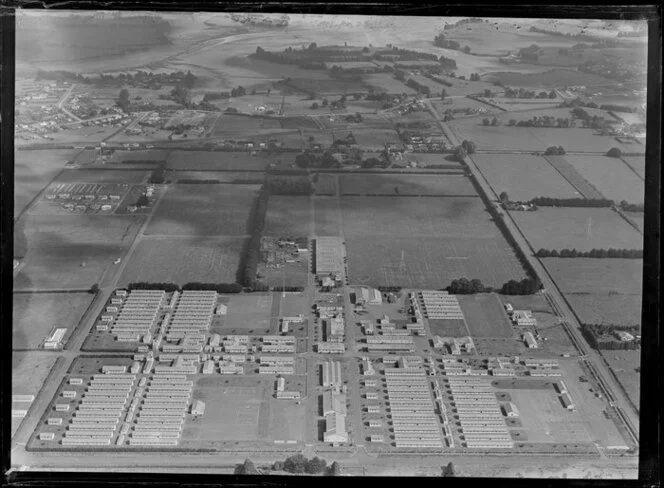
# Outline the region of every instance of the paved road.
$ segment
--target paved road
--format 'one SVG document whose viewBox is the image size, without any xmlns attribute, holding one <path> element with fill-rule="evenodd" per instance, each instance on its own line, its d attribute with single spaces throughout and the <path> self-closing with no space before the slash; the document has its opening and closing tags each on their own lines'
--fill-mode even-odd
<svg viewBox="0 0 664 488">
<path fill-rule="evenodd" d="M 533 255 L 534 251 L 529 244 L 508 212 L 504 212 L 505 216 L 504 221 L 508 230 L 524 253 L 529 262 L 542 282 L 554 305 L 556 310 L 568 326 L 566 328 L 580 351 L 583 360 L 590 364 L 602 389 L 606 390 L 605 394 L 606 400 L 615 399 L 614 404 L 620 408 L 625 414 L 623 418 L 628 429 L 638 437 L 638 414 L 634 409 L 624 393 L 613 377 L 601 358 L 598 352 L 588 346 L 582 336 L 579 323 L 575 315 L 564 299 L 562 294 L 540 261 Z M 466 164 L 484 191 L 489 197 L 498 201 L 498 196 L 488 183 L 470 156 L 466 157 Z M 450 127 L 441 120 L 437 113 L 429 103 L 430 110 L 453 145 L 459 145 L 459 141 Z"/>
</svg>

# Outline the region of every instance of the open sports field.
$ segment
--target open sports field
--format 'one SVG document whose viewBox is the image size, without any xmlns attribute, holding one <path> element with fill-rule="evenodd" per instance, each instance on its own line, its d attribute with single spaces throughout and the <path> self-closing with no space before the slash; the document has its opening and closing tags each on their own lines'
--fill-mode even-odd
<svg viewBox="0 0 664 488">
<path fill-rule="evenodd" d="M 21 219 L 15 227 L 14 256 L 25 263 L 14 280 L 14 290 L 25 290 L 86 289 L 95 283 L 102 284 L 113 277 L 114 260 L 123 257 L 143 222 L 144 217 L 116 217 L 77 215 L 55 216 L 30 216 Z"/>
<path fill-rule="evenodd" d="M 569 163 L 565 156 L 544 156 L 545 160 L 549 162 L 552 167 L 578 191 L 579 195 L 589 199 L 604 199 L 605 197 L 593 184 L 581 175 L 573 165 Z"/>
<path fill-rule="evenodd" d="M 279 314 L 281 316 L 295 316 L 305 313 L 309 306 L 308 298 L 304 293 L 299 294 L 289 293 L 285 297 L 281 297 L 279 305 L 280 305 Z"/>
<path fill-rule="evenodd" d="M 640 295 L 642 291 L 642 283 L 643 261 L 639 259 L 604 259 L 582 258 L 545 258 L 541 260 L 563 293 L 614 294 L 629 294 Z"/>
<path fill-rule="evenodd" d="M 443 337 L 463 337 L 468 336 L 469 333 L 463 320 L 453 319 L 428 319 L 429 327 L 432 335 L 437 335 Z"/>
<path fill-rule="evenodd" d="M 54 182 L 61 183 L 61 182 L 72 183 L 117 183 L 138 184 L 144 182 L 148 174 L 148 171 L 127 169 L 126 168 L 113 170 L 103 169 L 66 169 L 54 179 Z"/>
<path fill-rule="evenodd" d="M 572 307 L 583 323 L 596 323 L 626 325 L 641 324 L 642 298 L 641 293 L 629 294 L 606 294 L 566 293 L 565 297 Z"/>
<path fill-rule="evenodd" d="M 261 156 L 251 156 L 251 153 L 247 152 L 207 151 L 172 151 L 167 160 L 167 168 L 177 170 L 227 170 L 232 171 L 255 170 L 262 170 L 266 168 L 269 160 Z"/>
<path fill-rule="evenodd" d="M 429 175 L 391 174 L 361 175 L 344 175 L 340 177 L 341 190 L 343 195 L 378 195 L 401 196 L 411 195 L 418 196 L 422 195 L 453 196 L 477 196 L 477 192 L 468 178 L 463 175 Z"/>
<path fill-rule="evenodd" d="M 627 222 L 609 208 L 579 208 L 539 207 L 537 211 L 531 212 L 511 212 L 512 217 L 526 237 L 535 252 L 541 248 L 561 250 L 567 248 L 588 251 L 594 248 L 641 249 L 643 245 L 643 236 Z"/>
<path fill-rule="evenodd" d="M 269 402 L 269 396 L 272 385 L 264 379 L 228 379 L 221 376 L 208 376 L 199 378 L 194 387 L 193 398 L 204 401 L 207 405 L 215 407 L 206 409 L 205 415 L 189 419 L 184 426 L 181 441 L 189 447 L 211 447 L 210 443 L 241 441 L 256 441 L 266 438 L 268 434 Z"/>
<path fill-rule="evenodd" d="M 595 135 L 593 129 L 579 128 L 538 128 L 499 126 L 482 126 L 481 117 L 455 120 L 449 123 L 459 140 L 471 140 L 476 143 L 478 150 L 521 151 L 545 151 L 548 146 L 562 146 L 568 152 L 592 152 L 605 153 L 614 146 L 625 152 L 635 151 L 633 145 L 620 143 L 610 136 Z"/>
<path fill-rule="evenodd" d="M 40 293 L 36 294 L 28 293 L 14 293 L 13 298 L 12 344 L 13 350 L 32 349 L 37 349 L 49 335 L 50 331 L 55 327 L 68 329 L 63 339 L 65 343 L 73 331 L 78 325 L 83 315 L 92 301 L 94 295 L 87 293 Z"/>
<path fill-rule="evenodd" d="M 335 197 L 315 197 L 314 201 L 315 217 L 315 235 L 322 236 L 338 236 L 340 232 L 340 219 L 338 205 L 338 199 Z"/>
<path fill-rule="evenodd" d="M 272 195 L 269 198 L 264 230 L 262 235 L 280 237 L 293 237 L 308 236 L 311 232 L 311 201 L 309 196 L 282 196 Z"/>
<path fill-rule="evenodd" d="M 466 323 L 473 337 L 503 337 L 508 338 L 514 335 L 510 322 L 498 297 L 496 294 L 463 295 L 457 296 L 465 318 Z"/>
<path fill-rule="evenodd" d="M 555 198 L 579 198 L 579 193 L 543 158 L 538 156 L 519 154 L 474 154 L 472 158 L 497 195 L 504 191 L 509 195 L 511 201 L 526 201 L 539 196 L 543 196 Z"/>
<path fill-rule="evenodd" d="M 257 333 L 266 333 L 269 329 L 273 306 L 273 296 L 268 294 L 254 294 L 250 295 L 232 295 L 228 304 L 228 309 L 224 325 L 224 329 L 232 329 L 236 330 L 238 334 L 246 334 L 247 330 L 253 330 Z M 263 328 L 264 332 L 258 330 Z"/>
<path fill-rule="evenodd" d="M 151 235 L 206 236 L 235 235 L 248 235 L 247 222 L 259 185 L 220 185 L 180 184 L 170 186 L 158 206 L 146 230 L 146 234 Z"/>
<path fill-rule="evenodd" d="M 190 282 L 225 283 L 234 283 L 244 243 L 244 237 L 207 237 L 181 236 L 159 237 L 155 236 L 143 238 L 134 251 L 119 281 L 121 287 L 129 283 L 139 281 L 176 283 L 181 285 Z"/>
<path fill-rule="evenodd" d="M 640 367 L 641 361 L 641 350 L 608 350 L 601 353 L 609 364 L 611 369 L 618 379 L 619 383 L 625 390 L 629 398 L 638 409 L 640 405 L 640 373 L 635 369 Z"/>
<path fill-rule="evenodd" d="M 490 221 L 489 214 L 480 198 L 457 197 L 442 198 L 394 197 L 343 197 L 342 202 L 344 232 L 349 236 L 375 236 L 377 241 L 393 237 L 438 236 L 449 238 L 495 238 L 500 235 L 498 228 Z"/>
<path fill-rule="evenodd" d="M 627 164 L 643 178 L 645 178 L 646 166 L 645 155 L 640 156 L 623 156 L 622 160 Z"/>
<path fill-rule="evenodd" d="M 49 150 L 47 151 L 16 151 L 14 166 L 14 217 L 18 216 L 35 196 L 63 169 L 65 164 L 72 159 L 78 151 L 74 150 Z"/>
<path fill-rule="evenodd" d="M 392 285 L 410 288 L 430 288 L 435 289 L 448 286 L 452 280 L 463 277 L 478 278 L 486 285 L 498 287 L 510 279 L 523 280 L 525 274 L 518 260 L 505 240 L 499 235 L 492 237 L 450 237 L 409 235 L 409 231 L 398 232 L 398 226 L 392 235 L 346 234 L 346 242 L 349 259 L 349 277 L 352 285 L 388 286 Z"/>
<path fill-rule="evenodd" d="M 577 171 L 606 197 L 617 202 L 624 201 L 637 204 L 644 202 L 644 181 L 627 166 L 621 159 L 604 156 L 584 156 L 568 155 L 564 158 L 574 166 Z"/>
<path fill-rule="evenodd" d="M 415 90 L 396 79 L 392 73 L 375 73 L 375 74 L 364 75 L 364 81 L 378 92 L 383 92 L 391 94 L 400 94 L 405 93 L 409 95 L 417 94 Z"/>
</svg>

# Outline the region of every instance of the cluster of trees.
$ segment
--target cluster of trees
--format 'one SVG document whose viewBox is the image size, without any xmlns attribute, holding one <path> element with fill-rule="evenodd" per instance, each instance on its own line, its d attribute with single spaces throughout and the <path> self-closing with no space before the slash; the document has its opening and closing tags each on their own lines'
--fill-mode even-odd
<svg viewBox="0 0 664 488">
<path fill-rule="evenodd" d="M 388 292 L 395 293 L 399 293 L 402 289 L 402 287 L 398 286 L 378 286 L 377 288 L 380 292 L 385 293 L 390 293 Z"/>
<path fill-rule="evenodd" d="M 619 105 L 609 104 L 603 104 L 599 106 L 600 109 L 608 111 L 619 112 L 633 113 L 636 112 L 636 109 L 632 107 Z"/>
<path fill-rule="evenodd" d="M 541 50 L 539 46 L 535 44 L 533 44 L 525 48 L 521 48 L 518 52 L 520 59 L 524 61 L 534 62 L 538 61 L 539 54 Z"/>
<path fill-rule="evenodd" d="M 242 290 L 242 286 L 237 283 L 212 283 L 190 282 L 180 286 L 174 283 L 160 282 L 134 282 L 127 285 L 128 291 L 135 290 L 145 290 L 162 289 L 168 292 L 187 290 L 213 290 L 219 293 L 240 293 Z"/>
<path fill-rule="evenodd" d="M 594 102 L 585 102 L 578 98 L 573 99 L 564 101 L 558 106 L 563 108 L 574 107 L 598 108 L 600 107 Z"/>
<path fill-rule="evenodd" d="M 576 39 L 580 41 L 587 41 L 592 42 L 597 40 L 598 38 L 592 36 L 579 33 L 578 34 L 564 33 L 559 31 L 553 30 L 544 29 L 532 26 L 529 30 L 530 32 L 546 34 L 552 36 L 557 36 L 566 37 L 572 39 Z"/>
<path fill-rule="evenodd" d="M 595 114 L 591 116 L 587 111 L 580 107 L 576 107 L 571 110 L 572 115 L 577 118 L 581 120 L 583 126 L 595 129 L 603 129 L 607 127 L 608 123 L 605 118 Z"/>
<path fill-rule="evenodd" d="M 411 78 L 410 78 L 406 81 L 406 85 L 412 88 L 418 92 L 419 93 L 426 95 L 427 97 L 430 96 L 431 92 L 429 86 L 422 84 Z"/>
<path fill-rule="evenodd" d="M 166 169 L 166 165 L 165 161 L 160 161 L 159 167 L 154 169 L 149 177 L 148 182 L 152 184 L 163 184 L 165 181 Z"/>
<path fill-rule="evenodd" d="M 485 118 L 484 118 L 482 122 L 484 126 L 497 126 L 501 124 L 501 122 L 497 117 L 493 117 L 493 119 Z"/>
<path fill-rule="evenodd" d="M 510 119 L 507 126 L 528 127 L 558 128 L 567 128 L 576 126 L 569 118 L 562 118 L 560 117 L 556 118 L 546 115 L 541 117 L 535 116 L 528 120 L 521 120 L 517 122 L 515 119 Z"/>
<path fill-rule="evenodd" d="M 612 200 L 604 199 L 567 198 L 567 199 L 544 197 L 536 197 L 531 200 L 532 203 L 538 206 L 572 207 L 584 207 L 603 208 L 610 207 L 614 204 Z"/>
<path fill-rule="evenodd" d="M 544 154 L 547 155 L 554 155 L 556 156 L 565 155 L 566 153 L 565 149 L 561 146 L 551 146 L 546 149 Z"/>
<path fill-rule="evenodd" d="M 553 90 L 547 93 L 546 91 L 541 91 L 538 93 L 534 91 L 525 89 L 524 88 L 514 89 L 509 87 L 505 87 L 505 97 L 508 98 L 541 99 L 556 99 L 556 92 Z"/>
<path fill-rule="evenodd" d="M 295 177 L 276 177 L 272 176 L 267 178 L 266 183 L 269 193 L 273 195 L 311 195 L 314 191 L 314 187 L 310 179 L 306 176 L 294 178 Z"/>
<path fill-rule="evenodd" d="M 534 277 L 527 277 L 520 281 L 510 280 L 501 287 L 500 293 L 507 295 L 527 295 L 534 294 L 542 288 L 542 285 L 539 279 Z"/>
<path fill-rule="evenodd" d="M 284 462 L 275 462 L 271 469 L 279 471 L 281 470 L 295 474 L 301 474 L 305 473 L 310 474 L 326 474 L 332 476 L 339 476 L 341 473 L 341 467 L 339 463 L 335 461 L 329 466 L 327 466 L 327 462 L 323 459 L 316 457 L 308 459 L 301 454 L 297 454 L 287 458 Z"/>
<path fill-rule="evenodd" d="M 612 248 L 606 249 L 593 249 L 589 251 L 578 251 L 575 249 L 562 249 L 561 251 L 545 249 L 541 248 L 534 255 L 541 258 L 548 257 L 573 258 L 615 258 L 638 259 L 643 258 L 643 251 L 636 249 L 616 249 Z"/>
<path fill-rule="evenodd" d="M 300 286 L 274 286 L 276 287 L 272 287 L 272 291 L 281 292 L 300 292 L 304 291 L 304 287 Z"/>
<path fill-rule="evenodd" d="M 120 84 L 130 86 L 146 86 L 152 89 L 160 89 L 162 85 L 173 85 L 183 83 L 190 88 L 194 86 L 197 79 L 190 71 L 186 73 L 180 71 L 172 73 L 155 73 L 138 70 L 136 73 L 120 73 L 116 75 L 100 73 L 95 77 L 82 75 L 61 70 L 52 71 L 38 70 L 36 76 L 36 80 L 47 80 L 68 81 L 80 84 L 103 84 L 101 85 Z"/>
<path fill-rule="evenodd" d="M 248 288 L 255 289 L 257 282 L 256 278 L 258 265 L 260 260 L 261 240 L 263 230 L 268 206 L 269 192 L 266 184 L 261 189 L 257 197 L 254 201 L 249 215 L 247 226 L 250 232 L 250 237 L 246 242 L 241 255 L 237 273 L 236 281 Z"/>
<path fill-rule="evenodd" d="M 469 280 L 465 278 L 461 278 L 452 281 L 451 283 L 446 289 L 449 293 L 454 294 L 471 294 L 487 292 L 491 291 L 491 288 L 486 287 L 479 279 L 475 279 Z"/>
<path fill-rule="evenodd" d="M 454 477 L 455 475 L 455 468 L 453 463 L 449 462 L 442 470 L 442 477 Z"/>
<path fill-rule="evenodd" d="M 125 87 L 119 93 L 118 98 L 116 101 L 116 105 L 124 112 L 128 114 L 130 113 L 129 107 L 130 103 L 129 96 L 130 98 L 129 92 Z"/>
<path fill-rule="evenodd" d="M 203 99 L 204 102 L 208 102 L 213 100 L 233 98 L 242 96 L 246 95 L 246 90 L 243 86 L 239 86 L 234 88 L 229 92 L 229 91 L 213 93 L 206 93 Z"/>
<path fill-rule="evenodd" d="M 613 147 L 606 153 L 606 156 L 614 158 L 620 158 L 622 157 L 622 153 L 621 149 Z"/>
<path fill-rule="evenodd" d="M 216 179 L 178 179 L 177 182 L 179 184 L 218 184 L 222 183 L 220 180 Z"/>
<path fill-rule="evenodd" d="M 464 53 L 469 54 L 471 53 L 471 49 L 467 44 L 462 48 L 459 42 L 451 40 L 446 39 L 445 35 L 441 33 L 435 37 L 433 42 L 435 46 L 447 49 L 463 51 Z"/>
<path fill-rule="evenodd" d="M 471 73 L 470 77 L 469 78 L 470 81 L 480 81 L 480 75 L 477 73 Z"/>
<path fill-rule="evenodd" d="M 361 123 L 363 120 L 363 118 L 359 112 L 356 112 L 354 115 L 352 114 L 346 116 L 345 119 L 346 121 L 356 123 Z"/>
<path fill-rule="evenodd" d="M 475 142 L 464 140 L 461 145 L 456 147 L 453 154 L 453 158 L 458 161 L 463 163 L 465 161 L 465 157 L 474 153 L 476 148 Z"/>
<path fill-rule="evenodd" d="M 167 292 L 180 291 L 180 286 L 176 284 L 172 283 L 160 282 L 132 282 L 127 285 L 127 290 L 143 290 L 162 289 Z"/>
<path fill-rule="evenodd" d="M 623 211 L 632 212 L 644 212 L 644 204 L 631 204 L 624 200 L 623 200 L 619 203 L 620 207 Z"/>
<path fill-rule="evenodd" d="M 448 87 L 452 87 L 453 85 L 452 83 L 444 79 L 440 78 L 436 76 L 432 73 L 432 69 L 425 72 L 422 75 L 438 83 Z M 445 90 L 443 88 L 443 92 L 441 94 L 441 99 L 445 99 L 444 98 L 447 94 Z"/>
<path fill-rule="evenodd" d="M 587 324 L 583 323 L 581 326 L 582 333 L 592 348 L 606 350 L 631 350 L 640 348 L 640 341 L 636 339 L 632 341 L 622 341 L 613 335 L 616 331 L 623 331 L 635 335 L 639 334 L 640 330 L 639 326 L 624 326 L 608 324 Z"/>
</svg>

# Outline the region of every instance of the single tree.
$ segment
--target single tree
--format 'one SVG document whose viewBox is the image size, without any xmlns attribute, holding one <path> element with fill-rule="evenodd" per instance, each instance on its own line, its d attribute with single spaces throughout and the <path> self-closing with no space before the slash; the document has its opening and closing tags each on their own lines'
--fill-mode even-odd
<svg viewBox="0 0 664 488">
<path fill-rule="evenodd" d="M 149 201 L 148 197 L 144 194 L 140 196 L 137 201 L 136 204 L 137 207 L 145 207 L 149 205 Z"/>
<path fill-rule="evenodd" d="M 612 148 L 605 154 L 609 157 L 616 158 L 620 158 L 622 155 L 622 151 L 618 148 L 614 147 Z"/>
<path fill-rule="evenodd" d="M 339 476 L 341 473 L 341 465 L 336 461 L 334 461 L 330 466 L 329 470 L 329 474 L 332 476 Z"/>
</svg>

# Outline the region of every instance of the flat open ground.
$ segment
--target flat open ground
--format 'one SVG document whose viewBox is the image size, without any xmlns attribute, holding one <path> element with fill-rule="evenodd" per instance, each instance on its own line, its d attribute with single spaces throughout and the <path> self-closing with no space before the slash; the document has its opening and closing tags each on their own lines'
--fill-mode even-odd
<svg viewBox="0 0 664 488">
<path fill-rule="evenodd" d="M 121 163 L 125 161 L 144 161 L 147 163 L 153 161 L 166 161 L 172 150 L 162 149 L 151 149 L 149 150 L 132 150 L 128 151 L 124 150 L 115 150 L 109 161 L 109 162 L 116 163 Z M 126 164 L 129 169 L 133 164 Z"/>
<path fill-rule="evenodd" d="M 507 338 L 515 336 L 511 325 L 502 305 L 497 295 L 493 294 L 461 295 L 457 296 L 460 304 L 467 324 L 473 337 L 503 337 Z"/>
<path fill-rule="evenodd" d="M 64 338 L 66 342 L 95 296 L 89 293 L 47 294 L 36 294 L 20 293 L 13 296 L 12 349 L 37 349 L 48 336 L 53 327 L 68 328 Z"/>
<path fill-rule="evenodd" d="M 463 320 L 449 319 L 451 320 L 435 319 L 428 319 L 429 327 L 432 334 L 444 337 L 463 337 L 468 336 L 469 332 L 465 325 Z"/>
<path fill-rule="evenodd" d="M 642 291 L 642 281 L 643 261 L 639 259 L 604 259 L 582 258 L 545 258 L 541 260 L 555 281 L 558 287 L 565 293 L 572 293 L 607 294 L 612 293 L 641 295 Z"/>
<path fill-rule="evenodd" d="M 642 293 L 613 295 L 605 294 L 585 294 L 565 293 L 566 298 L 582 322 L 587 323 L 596 323 L 626 325 L 633 325 L 641 323 L 642 304 Z"/>
<path fill-rule="evenodd" d="M 390 196 L 405 195 L 470 196 L 477 196 L 477 192 L 468 178 L 463 175 L 421 175 L 399 174 L 379 174 L 375 175 L 342 175 L 340 179 L 342 195 L 386 195 Z"/>
<path fill-rule="evenodd" d="M 72 215 L 65 216 L 29 216 L 20 220 L 15 227 L 15 256 L 25 262 L 14 282 L 14 290 L 86 289 L 96 282 L 102 285 L 107 280 L 112 280 L 114 261 L 123 257 L 143 222 L 144 217 L 119 217 Z"/>
<path fill-rule="evenodd" d="M 259 187 L 258 185 L 223 185 L 179 184 L 170 186 L 159 204 L 155 213 L 146 230 L 146 234 L 189 236 L 236 236 L 248 234 L 247 222 L 251 208 Z"/>
<path fill-rule="evenodd" d="M 643 236 L 635 229 L 609 208 L 574 208 L 541 207 L 535 212 L 511 212 L 512 217 L 526 237 L 535 252 L 541 248 L 558 250 L 575 248 L 580 251 L 589 251 L 594 248 L 603 249 L 613 248 L 622 249 L 641 249 L 643 245 Z"/>
<path fill-rule="evenodd" d="M 415 288 L 435 289 L 448 286 L 452 280 L 464 277 L 479 278 L 485 285 L 498 287 L 510 279 L 522 280 L 525 274 L 518 260 L 505 240 L 500 235 L 493 238 L 453 238 L 430 236 L 409 236 L 405 229 L 402 235 L 397 229 L 394 234 L 379 236 L 346 234 L 347 252 L 349 259 L 349 271 L 351 284 L 369 286 L 391 285 Z M 402 255 L 405 265 L 402 270 L 401 264 Z"/>
<path fill-rule="evenodd" d="M 338 206 L 338 199 L 335 197 L 315 197 L 314 201 L 315 209 L 315 234 L 319 236 L 338 236 L 340 231 L 340 224 Z"/>
<path fill-rule="evenodd" d="M 408 159 L 414 161 L 418 162 L 418 167 L 428 167 L 434 165 L 444 165 L 452 169 L 457 169 L 463 172 L 465 168 L 460 163 L 453 161 L 449 161 L 446 159 L 444 154 L 426 153 L 408 153 Z"/>
<path fill-rule="evenodd" d="M 238 180 L 243 181 L 251 180 L 261 185 L 264 180 L 264 173 L 251 171 L 239 171 L 235 172 L 225 171 L 203 170 L 198 171 L 194 170 L 170 170 L 168 173 L 169 178 L 176 183 L 182 180 L 216 180 L 222 183 L 233 183 Z"/>
<path fill-rule="evenodd" d="M 315 195 L 327 195 L 331 196 L 336 195 L 337 191 L 337 176 L 329 174 L 318 174 L 317 179 L 314 184 L 315 190 Z"/>
<path fill-rule="evenodd" d="M 545 159 L 539 156 L 518 154 L 473 154 L 472 159 L 498 195 L 505 190 L 512 201 L 527 201 L 533 198 L 541 196 L 556 198 L 577 198 L 581 196 Z"/>
<path fill-rule="evenodd" d="M 644 203 L 644 180 L 636 175 L 621 159 L 604 156 L 580 156 L 568 155 L 564 158 L 574 166 L 578 172 L 608 198 L 618 202 L 624 200 L 630 203 Z"/>
<path fill-rule="evenodd" d="M 614 84 L 611 80 L 592 74 L 570 69 L 554 69 L 539 73 L 520 73 L 507 71 L 503 72 L 492 73 L 490 77 L 492 81 L 500 80 L 505 86 L 528 87 L 535 87 L 540 86 L 548 88 L 558 87 L 568 85 L 583 85 L 588 86 L 599 85 L 601 86 Z"/>
<path fill-rule="evenodd" d="M 51 150 L 47 151 L 15 151 L 14 172 L 14 217 L 18 216 L 35 196 L 63 169 L 65 164 L 77 154 L 78 150 Z"/>
<path fill-rule="evenodd" d="M 54 183 L 117 183 L 138 184 L 143 182 L 149 173 L 144 170 L 135 170 L 122 168 L 114 170 L 94 169 L 66 169 L 54 179 Z"/>
<path fill-rule="evenodd" d="M 622 159 L 632 168 L 640 174 L 642 178 L 645 178 L 646 164 L 645 155 L 641 156 L 624 156 Z"/>
<path fill-rule="evenodd" d="M 365 75 L 364 78 L 365 82 L 372 86 L 379 92 L 384 92 L 392 94 L 398 94 L 405 93 L 411 95 L 416 94 L 416 91 L 396 79 L 392 73 L 375 73 L 373 74 Z"/>
<path fill-rule="evenodd" d="M 284 196 L 272 195 L 269 198 L 264 230 L 263 234 L 267 236 L 286 237 L 307 237 L 310 233 L 311 227 L 310 222 L 311 218 L 310 213 L 311 205 L 309 196 Z"/>
<path fill-rule="evenodd" d="M 386 129 L 372 128 L 368 129 L 358 128 L 352 128 L 352 133 L 356 140 L 357 146 L 361 149 L 383 148 L 385 143 L 390 143 L 394 145 L 400 145 L 400 138 L 394 129 Z M 337 134 L 338 137 L 345 137 L 345 134 Z"/>
<path fill-rule="evenodd" d="M 635 223 L 638 229 L 643 233 L 644 231 L 644 220 L 645 214 L 642 212 L 624 212 L 624 213 L 631 221 Z"/>
<path fill-rule="evenodd" d="M 225 321 L 224 328 L 239 330 L 241 334 L 251 329 L 258 334 L 260 329 L 269 330 L 272 313 L 273 297 L 268 294 L 253 295 L 232 295 L 228 304 L 228 310 Z"/>
<path fill-rule="evenodd" d="M 300 314 L 306 314 L 309 306 L 308 298 L 305 294 L 297 293 L 287 293 L 285 297 L 281 297 L 279 313 L 280 316 L 296 316 Z"/>
<path fill-rule="evenodd" d="M 170 282 L 182 285 L 188 282 L 229 283 L 235 282 L 237 270 L 245 239 L 241 237 L 191 237 L 187 236 L 169 237 L 154 236 L 142 240 L 135 249 L 119 281 L 123 287 L 132 282 L 142 281 L 153 282 Z"/>
<path fill-rule="evenodd" d="M 640 405 L 640 373 L 635 369 L 640 367 L 641 359 L 641 350 L 609 350 L 607 351 L 602 351 L 602 354 L 617 377 L 621 385 L 626 391 L 628 396 L 638 409 Z"/>
<path fill-rule="evenodd" d="M 253 156 L 248 152 L 205 151 L 172 151 L 168 157 L 167 162 L 168 169 L 183 170 L 228 170 L 232 171 L 255 170 L 261 170 L 265 169 L 270 161 L 262 156 Z"/>
</svg>

